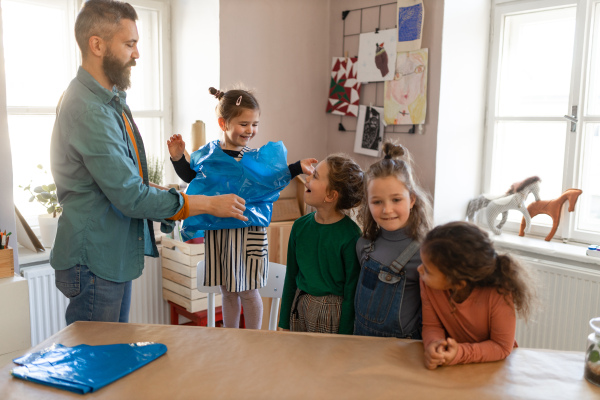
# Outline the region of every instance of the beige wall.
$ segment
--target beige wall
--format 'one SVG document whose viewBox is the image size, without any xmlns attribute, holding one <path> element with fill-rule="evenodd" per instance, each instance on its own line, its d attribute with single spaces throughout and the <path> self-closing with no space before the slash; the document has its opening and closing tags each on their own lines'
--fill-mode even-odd
<svg viewBox="0 0 600 400">
<path fill-rule="evenodd" d="M 314 157 L 320 159 L 326 156 L 327 120 L 325 113 L 328 80 L 329 30 L 329 1 L 319 0 L 222 0 L 220 4 L 220 24 L 221 80 L 222 88 L 229 88 L 238 81 L 255 90 L 261 106 L 261 117 L 259 133 L 253 140 L 252 147 L 258 147 L 270 141 L 282 140 L 288 149 L 288 162 L 294 162 L 301 158 Z"/>
<path fill-rule="evenodd" d="M 438 120 L 441 55 L 441 44 L 444 0 L 424 0 L 425 15 L 423 27 L 422 48 L 428 48 L 429 58 L 427 101 L 427 114 L 422 134 L 389 133 L 384 139 L 390 139 L 405 145 L 412 154 L 419 179 L 426 190 L 433 194 L 435 183 L 435 166 Z M 330 25 L 330 49 L 329 58 L 343 56 L 342 47 L 343 26 L 342 11 L 390 3 L 390 1 L 352 0 L 331 0 Z M 378 158 L 353 153 L 355 132 L 338 132 L 339 116 L 328 115 L 328 137 L 327 152 L 342 151 L 352 155 L 365 168 Z M 383 83 L 371 83 L 363 86 L 361 94 L 361 104 L 372 104 L 376 106 L 383 106 Z M 362 32 L 373 32 L 377 26 L 380 17 L 376 8 L 362 12 Z M 395 27 L 395 18 L 396 8 L 393 4 L 382 8 L 381 23 L 380 29 L 389 29 Z M 345 46 L 349 56 L 357 56 L 358 40 L 349 39 Z M 355 131 L 356 118 L 344 117 L 342 123 L 347 130 Z M 359 18 L 359 11 L 351 11 L 347 18 L 347 29 L 354 24 L 352 18 Z M 406 131 L 409 127 L 402 126 L 399 130 Z M 375 97 L 375 85 L 379 85 L 377 89 L 377 97 Z"/>
<path fill-rule="evenodd" d="M 377 159 L 353 153 L 354 132 L 338 132 L 339 116 L 325 114 L 332 57 L 342 56 L 342 11 L 386 3 L 390 1 L 375 2 L 371 0 L 252 0 L 222 0 L 221 4 L 220 27 L 221 45 L 221 82 L 225 87 L 240 80 L 250 87 L 256 88 L 262 111 L 260 132 L 253 145 L 258 146 L 270 140 L 283 140 L 289 151 L 289 161 L 313 155 L 320 159 L 330 153 L 341 151 L 352 155 L 364 168 Z M 424 187 L 432 193 L 435 186 L 435 166 L 438 117 L 443 0 L 426 0 L 422 47 L 429 48 L 428 103 L 427 116 L 422 135 L 391 134 L 387 136 L 407 146 L 413 155 L 419 177 Z M 379 90 L 376 100 L 374 90 L 375 84 L 369 84 L 363 89 L 361 104 L 383 105 L 383 89 Z M 363 32 L 373 31 L 377 24 L 378 14 L 363 13 Z M 386 7 L 381 23 L 394 26 L 396 8 L 392 5 Z M 347 130 L 355 130 L 356 118 L 344 117 L 343 123 Z"/>
</svg>

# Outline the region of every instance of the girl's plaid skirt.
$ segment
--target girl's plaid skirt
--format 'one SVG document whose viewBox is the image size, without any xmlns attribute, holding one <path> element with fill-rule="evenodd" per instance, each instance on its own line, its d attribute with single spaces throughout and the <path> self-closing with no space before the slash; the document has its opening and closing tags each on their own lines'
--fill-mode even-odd
<svg viewBox="0 0 600 400">
<path fill-rule="evenodd" d="M 332 295 L 323 296 L 319 297 L 313 296 L 297 288 L 294 300 L 292 304 L 292 311 L 290 317 L 290 330 L 298 332 L 338 333 L 341 314 L 342 296 Z"/>
</svg>

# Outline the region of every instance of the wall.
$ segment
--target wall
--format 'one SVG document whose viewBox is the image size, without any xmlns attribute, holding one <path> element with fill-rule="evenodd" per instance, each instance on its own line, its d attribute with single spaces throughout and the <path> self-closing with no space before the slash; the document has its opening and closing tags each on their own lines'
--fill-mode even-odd
<svg viewBox="0 0 600 400">
<path fill-rule="evenodd" d="M 258 147 L 270 141 L 283 140 L 288 150 L 288 161 L 293 162 L 306 157 L 324 158 L 327 153 L 326 143 L 328 132 L 325 111 L 328 84 L 329 54 L 329 1 L 317 0 L 227 0 L 221 2 L 220 18 L 221 74 L 221 86 L 225 89 L 240 81 L 247 87 L 255 89 L 261 108 L 261 117 L 259 133 L 253 140 L 251 146 Z"/>
<path fill-rule="evenodd" d="M 487 70 L 491 15 L 490 0 L 445 0 L 442 48 L 441 53 L 441 75 L 439 93 L 439 119 L 437 135 L 437 151 L 435 155 L 435 197 L 434 218 L 435 224 L 464 219 L 468 201 L 481 193 L 482 173 L 482 162 Z"/>
<path fill-rule="evenodd" d="M 3 40 L 2 25 L 2 19 L 0 14 L 0 189 L 0 227 L 8 232 L 12 232 L 11 239 L 11 247 L 16 249 L 17 239 L 17 235 L 15 223 L 15 216 L 13 202 L 13 187 L 12 164 L 11 150 L 8 129 L 6 107 L 6 93 Z M 14 259 L 15 272 L 18 272 L 18 251 L 13 251 Z"/>
<path fill-rule="evenodd" d="M 205 121 L 207 134 L 212 135 L 208 140 L 216 139 L 218 130 L 214 110 L 215 105 L 214 98 L 208 94 L 208 86 L 219 86 L 220 72 L 219 29 L 219 0 L 171 0 L 172 74 L 173 120 L 173 133 L 178 133 L 182 135 L 186 143 L 188 151 L 191 151 L 191 126 L 197 120 Z M 166 177 L 169 182 L 179 182 L 172 167 L 168 166 L 164 169 L 172 175 Z M 172 134 L 167 132 L 167 137 Z"/>
<path fill-rule="evenodd" d="M 415 162 L 415 167 L 419 180 L 426 190 L 433 194 L 436 180 L 436 158 L 438 121 L 440 76 L 441 72 L 441 55 L 444 0 L 424 0 L 424 8 L 425 12 L 422 39 L 422 48 L 428 48 L 429 60 L 427 99 L 427 114 L 422 134 L 386 134 L 385 139 L 390 139 L 398 142 L 406 146 L 412 155 Z M 331 0 L 330 25 L 329 37 L 330 49 L 327 68 L 324 73 L 329 73 L 332 58 L 343 56 L 342 45 L 343 28 L 342 11 L 383 4 L 393 3 L 388 0 L 381 0 L 376 2 L 368 0 Z M 327 153 L 342 151 L 353 156 L 364 169 L 378 158 L 353 153 L 355 132 L 338 132 L 339 116 L 327 115 L 328 138 Z M 378 106 L 383 106 L 383 89 L 378 90 L 376 99 L 370 95 L 375 94 L 369 92 L 375 84 L 369 84 L 363 88 L 361 95 L 361 104 L 367 104 L 371 101 Z M 362 22 L 363 32 L 373 31 L 378 25 L 379 14 L 364 12 Z M 395 24 L 396 6 L 393 4 L 382 9 L 384 14 L 381 18 L 382 25 L 392 17 L 392 28 Z M 345 117 L 343 123 L 346 129 L 354 131 L 357 118 Z M 356 50 L 352 49 L 352 43 L 347 43 L 346 48 L 349 52 L 349 56 L 357 55 L 358 47 L 356 42 Z M 321 98 L 325 99 L 328 94 L 329 82 L 326 87 L 321 88 Z M 321 113 L 325 107 L 325 103 L 323 99 Z M 351 18 L 353 11 L 347 18 Z"/>
</svg>

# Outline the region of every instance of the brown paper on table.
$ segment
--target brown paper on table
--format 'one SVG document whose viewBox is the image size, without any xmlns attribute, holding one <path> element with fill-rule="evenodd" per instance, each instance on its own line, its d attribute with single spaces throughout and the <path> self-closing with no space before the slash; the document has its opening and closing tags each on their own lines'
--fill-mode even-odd
<svg viewBox="0 0 600 400">
<path fill-rule="evenodd" d="M 192 124 L 192 152 L 197 150 L 206 144 L 205 125 L 203 121 L 198 120 Z"/>
</svg>

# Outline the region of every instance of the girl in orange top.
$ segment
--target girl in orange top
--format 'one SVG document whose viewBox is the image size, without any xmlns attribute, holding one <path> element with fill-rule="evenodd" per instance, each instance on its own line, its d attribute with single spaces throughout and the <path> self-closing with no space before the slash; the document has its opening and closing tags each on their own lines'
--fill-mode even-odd
<svg viewBox="0 0 600 400">
<path fill-rule="evenodd" d="M 533 297 L 533 291 L 525 271 L 511 256 L 497 254 L 487 233 L 475 225 L 465 222 L 452 222 L 435 228 L 428 233 L 421 247 L 421 264 L 418 269 L 421 279 L 421 290 L 423 321 L 423 339 L 426 368 L 433 369 L 439 366 L 494 361 L 505 359 L 517 344 L 515 340 L 516 314 L 515 309 L 523 316 L 527 317 Z"/>
</svg>

